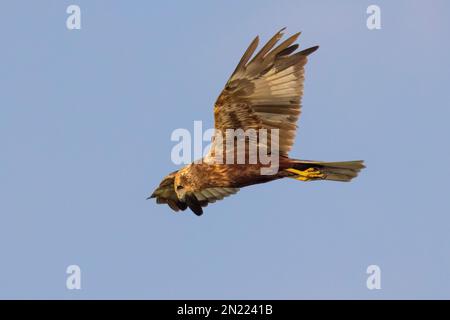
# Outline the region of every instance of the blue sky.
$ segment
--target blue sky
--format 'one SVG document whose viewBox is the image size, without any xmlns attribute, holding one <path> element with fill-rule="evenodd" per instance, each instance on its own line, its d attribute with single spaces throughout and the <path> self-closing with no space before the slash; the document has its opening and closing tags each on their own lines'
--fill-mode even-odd
<svg viewBox="0 0 450 320">
<path fill-rule="evenodd" d="M 3 1 L 0 23 L 1 58 L 0 87 L 0 181 L 0 298 L 135 298 L 139 299 L 202 298 L 252 298 L 256 299 L 351 298 L 450 298 L 450 220 L 449 189 L 450 83 L 449 2 L 442 1 L 276 1 L 69 1 Z M 172 130 L 179 128 L 193 129 L 194 120 L 202 120 L 205 127 L 213 127 L 212 105 L 249 42 L 259 33 L 263 42 L 283 26 L 290 34 L 301 30 L 300 47 L 320 45 L 307 64 L 302 116 L 292 157 L 323 160 L 365 159 L 368 168 L 352 183 L 279 181 L 244 189 L 238 194 L 208 207 L 201 219 L 190 213 L 174 214 L 169 208 L 144 200 L 165 175 L 177 168 L 170 160 Z M 81 6 L 82 29 L 70 31 L 65 27 L 66 7 L 72 3 Z M 66 267 L 75 263 L 82 269 L 82 290 L 66 290 Z M 371 31 L 366 28 L 366 7 L 371 4 L 380 5 L 382 29 Z M 372 264 L 381 266 L 381 290 L 366 289 L 366 267 Z"/>
</svg>

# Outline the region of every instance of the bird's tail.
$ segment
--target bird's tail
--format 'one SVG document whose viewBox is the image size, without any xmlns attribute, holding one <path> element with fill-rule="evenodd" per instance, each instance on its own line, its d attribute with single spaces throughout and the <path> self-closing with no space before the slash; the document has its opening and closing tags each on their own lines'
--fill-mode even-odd
<svg viewBox="0 0 450 320">
<path fill-rule="evenodd" d="M 284 170 L 286 176 L 292 178 L 303 181 L 320 180 L 324 180 L 341 181 L 346 182 L 351 180 L 356 177 L 361 169 L 365 168 L 364 164 L 362 160 L 353 161 L 331 162 L 326 162 L 302 160 L 296 160 L 292 159 L 289 166 L 290 167 Z"/>
</svg>

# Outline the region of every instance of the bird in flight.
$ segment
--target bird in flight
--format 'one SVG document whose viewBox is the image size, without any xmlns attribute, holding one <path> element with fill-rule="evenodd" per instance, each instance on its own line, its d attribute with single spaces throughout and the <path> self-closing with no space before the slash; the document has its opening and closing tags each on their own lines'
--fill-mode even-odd
<svg viewBox="0 0 450 320">
<path fill-rule="evenodd" d="M 273 174 L 262 174 L 261 168 L 267 167 L 267 163 L 248 161 L 250 155 L 246 155 L 244 163 L 225 163 L 217 160 L 219 139 L 217 133 L 213 138 L 210 152 L 200 161 L 196 161 L 166 176 L 148 199 L 155 198 L 158 204 L 166 204 L 175 211 L 183 211 L 189 208 L 198 216 L 203 215 L 203 207 L 222 199 L 239 191 L 239 188 L 284 178 L 290 178 L 302 181 L 328 180 L 345 182 L 353 179 L 364 166 L 362 160 L 352 161 L 328 162 L 292 159 L 288 155 L 294 142 L 301 105 L 301 98 L 303 93 L 304 71 L 308 56 L 317 50 L 318 46 L 296 52 L 300 45 L 294 43 L 301 33 L 296 33 L 277 46 L 283 35 L 284 28 L 277 33 L 254 56 L 260 37 L 255 38 L 248 47 L 214 105 L 215 130 L 220 133 L 220 137 L 228 130 L 259 130 L 263 132 L 270 131 L 270 139 L 276 133 L 278 139 L 273 140 L 253 139 L 259 149 L 263 149 L 270 154 L 276 146 L 278 166 Z M 231 151 L 233 160 L 240 148 L 224 148 L 221 157 L 228 157 Z M 249 144 L 243 150 L 251 154 Z M 239 138 L 235 135 L 234 146 Z"/>
</svg>

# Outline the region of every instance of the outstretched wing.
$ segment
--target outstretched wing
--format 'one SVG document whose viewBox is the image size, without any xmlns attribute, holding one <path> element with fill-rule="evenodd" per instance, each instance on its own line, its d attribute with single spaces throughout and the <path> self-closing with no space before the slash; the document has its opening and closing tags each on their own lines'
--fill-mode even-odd
<svg viewBox="0 0 450 320">
<path fill-rule="evenodd" d="M 318 45 L 296 53 L 295 52 L 299 44 L 294 44 L 300 33 L 295 34 L 276 47 L 275 46 L 283 35 L 284 28 L 271 38 L 268 43 L 250 60 L 258 45 L 259 40 L 257 36 L 247 49 L 217 100 L 214 108 L 215 128 L 224 134 L 227 129 L 269 129 L 279 129 L 279 149 L 280 155 L 287 155 L 293 145 L 297 128 L 296 123 L 300 115 L 301 99 L 303 91 L 304 73 L 304 67 L 307 61 L 307 56 L 318 49 Z"/>
</svg>

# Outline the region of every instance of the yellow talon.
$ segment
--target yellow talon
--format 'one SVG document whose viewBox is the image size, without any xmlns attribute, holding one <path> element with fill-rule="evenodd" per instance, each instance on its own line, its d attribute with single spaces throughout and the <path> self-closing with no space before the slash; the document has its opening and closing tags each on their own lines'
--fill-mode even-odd
<svg viewBox="0 0 450 320">
<path fill-rule="evenodd" d="M 325 175 L 319 170 L 315 168 L 309 168 L 303 171 L 291 168 L 289 168 L 285 170 L 287 171 L 295 174 L 298 176 L 292 178 L 302 181 L 307 181 L 317 179 L 321 179 L 325 177 Z"/>
</svg>

